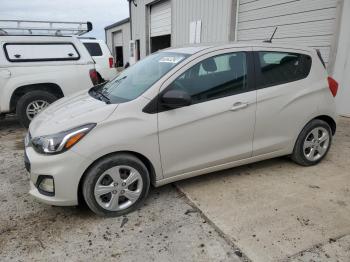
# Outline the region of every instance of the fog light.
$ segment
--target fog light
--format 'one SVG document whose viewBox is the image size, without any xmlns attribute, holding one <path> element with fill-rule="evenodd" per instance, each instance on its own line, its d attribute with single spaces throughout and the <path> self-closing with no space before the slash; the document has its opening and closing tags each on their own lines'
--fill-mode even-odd
<svg viewBox="0 0 350 262">
<path fill-rule="evenodd" d="M 38 179 L 37 183 L 37 187 L 40 193 L 51 196 L 53 196 L 55 192 L 54 184 L 54 180 L 53 177 L 49 176 L 39 176 Z"/>
</svg>

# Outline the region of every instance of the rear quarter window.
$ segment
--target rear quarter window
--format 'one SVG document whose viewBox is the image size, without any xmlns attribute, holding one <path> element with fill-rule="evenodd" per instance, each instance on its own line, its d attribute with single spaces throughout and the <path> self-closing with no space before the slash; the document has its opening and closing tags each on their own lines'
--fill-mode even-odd
<svg viewBox="0 0 350 262">
<path fill-rule="evenodd" d="M 268 87 L 287 83 L 300 80 L 306 78 L 309 74 L 311 67 L 312 60 L 310 56 L 302 54 L 296 53 L 278 52 L 261 51 L 255 53 L 256 68 L 257 80 L 257 88 L 264 88 Z"/>
<path fill-rule="evenodd" d="M 91 56 L 101 56 L 103 55 L 102 50 L 99 44 L 100 43 L 83 43 L 85 47 L 86 47 L 88 51 Z"/>
<path fill-rule="evenodd" d="M 5 54 L 8 61 L 13 62 L 30 62 L 53 61 L 60 61 L 79 60 L 80 56 L 75 46 L 71 43 L 5 43 L 3 49 L 4 47 Z"/>
</svg>

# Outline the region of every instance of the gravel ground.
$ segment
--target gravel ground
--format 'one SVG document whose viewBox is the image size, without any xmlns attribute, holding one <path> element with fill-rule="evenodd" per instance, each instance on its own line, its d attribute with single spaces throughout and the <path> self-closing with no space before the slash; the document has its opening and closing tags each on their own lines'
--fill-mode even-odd
<svg viewBox="0 0 350 262">
<path fill-rule="evenodd" d="M 54 207 L 36 202 L 28 194 L 28 180 L 23 163 L 23 137 L 25 132 L 14 119 L 0 120 L 0 253 L 1 261 L 61 261 L 65 260 L 74 261 L 107 261 L 111 260 L 126 261 L 240 261 L 241 253 L 224 240 L 206 220 L 194 209 L 187 202 L 184 196 L 180 194 L 171 185 L 152 190 L 144 206 L 137 211 L 127 216 L 116 218 L 99 218 L 85 208 L 69 207 Z"/>
</svg>

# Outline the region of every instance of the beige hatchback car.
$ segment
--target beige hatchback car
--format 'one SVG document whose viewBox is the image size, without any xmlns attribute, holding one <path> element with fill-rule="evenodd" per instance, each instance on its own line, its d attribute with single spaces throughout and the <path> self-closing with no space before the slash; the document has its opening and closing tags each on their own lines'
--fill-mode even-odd
<svg viewBox="0 0 350 262">
<path fill-rule="evenodd" d="M 326 156 L 336 129 L 335 97 L 338 87 L 337 82 L 327 75 L 322 58 L 316 50 L 310 48 L 272 44 L 243 44 L 233 43 L 225 45 L 201 46 L 164 50 L 149 56 L 123 72 L 111 81 L 57 101 L 37 116 L 31 124 L 25 142 L 25 163 L 30 176 L 30 194 L 41 201 L 53 205 L 76 205 L 84 200 L 95 214 L 110 216 L 119 216 L 135 210 L 145 199 L 151 185 L 159 186 L 182 179 L 288 154 L 296 163 L 307 166 L 316 164 Z"/>
</svg>

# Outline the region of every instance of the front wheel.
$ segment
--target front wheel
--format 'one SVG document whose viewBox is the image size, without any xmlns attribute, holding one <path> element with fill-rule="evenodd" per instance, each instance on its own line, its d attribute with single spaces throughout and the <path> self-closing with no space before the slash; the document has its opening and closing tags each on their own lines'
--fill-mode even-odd
<svg viewBox="0 0 350 262">
<path fill-rule="evenodd" d="M 148 193 L 150 184 L 149 172 L 144 164 L 137 158 L 132 155 L 126 154 L 119 154 L 117 155 L 109 156 L 97 162 L 87 173 L 83 182 L 82 190 L 85 201 L 91 210 L 95 213 L 102 216 L 120 216 L 134 211 L 145 199 Z"/>
<path fill-rule="evenodd" d="M 295 145 L 292 156 L 292 160 L 298 164 L 305 166 L 309 166 L 314 165 L 318 163 L 325 157 L 328 152 L 331 145 L 332 139 L 332 134 L 330 126 L 323 120 L 315 119 L 308 123 L 304 128 L 300 134 Z"/>
<path fill-rule="evenodd" d="M 22 96 L 18 101 L 16 107 L 16 113 L 18 117 L 20 122 L 24 127 L 28 128 L 29 125 L 33 118 L 52 103 L 57 100 L 56 96 L 48 92 L 37 90 L 39 91 L 31 91 Z"/>
</svg>

